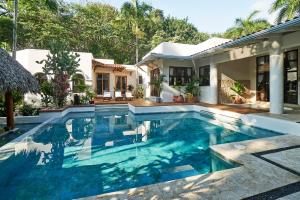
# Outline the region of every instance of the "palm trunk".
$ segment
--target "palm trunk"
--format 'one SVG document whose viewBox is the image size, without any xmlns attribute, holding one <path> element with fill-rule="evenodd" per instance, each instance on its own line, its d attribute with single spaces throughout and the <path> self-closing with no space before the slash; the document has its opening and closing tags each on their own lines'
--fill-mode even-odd
<svg viewBox="0 0 300 200">
<path fill-rule="evenodd" d="M 5 94 L 6 113 L 7 117 L 6 120 L 7 124 L 7 128 L 10 130 L 14 128 L 15 127 L 14 123 L 14 119 L 13 104 L 13 98 L 12 93 L 11 91 L 7 91 Z"/>
<path fill-rule="evenodd" d="M 136 35 L 135 42 L 135 50 L 136 64 L 139 62 L 139 41 L 137 36 Z"/>
<path fill-rule="evenodd" d="M 16 59 L 17 43 L 17 24 L 18 8 L 18 0 L 14 0 L 14 8 L 13 23 L 13 38 L 12 53 L 13 58 Z"/>
<path fill-rule="evenodd" d="M 136 87 L 138 84 L 138 79 L 139 81 L 138 74 L 138 66 L 137 65 L 139 61 L 139 41 L 137 36 L 136 34 L 135 43 L 135 52 L 136 56 L 135 54 L 136 58 Z"/>
</svg>

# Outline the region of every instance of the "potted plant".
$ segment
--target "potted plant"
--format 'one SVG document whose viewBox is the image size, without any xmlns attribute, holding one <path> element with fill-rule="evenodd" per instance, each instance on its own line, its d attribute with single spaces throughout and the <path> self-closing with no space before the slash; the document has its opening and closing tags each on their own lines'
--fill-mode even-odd
<svg viewBox="0 0 300 200">
<path fill-rule="evenodd" d="M 193 77 L 191 81 L 187 84 L 185 89 L 186 101 L 189 103 L 193 103 L 198 102 L 199 90 L 199 85 L 198 87 L 199 80 L 197 78 Z"/>
<path fill-rule="evenodd" d="M 88 99 L 89 103 L 90 104 L 94 104 L 95 102 L 94 101 L 94 97 L 95 99 L 96 95 L 93 89 L 91 88 L 93 87 L 87 87 L 85 92 L 86 94 L 86 98 Z"/>
<path fill-rule="evenodd" d="M 181 92 L 181 87 L 182 86 L 178 85 L 174 87 L 179 91 L 179 96 L 173 96 L 173 101 L 177 103 L 183 103 L 184 102 L 184 98 Z"/>
<path fill-rule="evenodd" d="M 159 103 L 162 101 L 161 97 L 160 97 L 162 89 L 163 89 L 163 83 L 165 80 L 164 81 L 165 75 L 161 75 L 153 79 L 150 83 L 150 85 L 152 85 L 154 87 L 157 92 L 156 102 Z"/>
<path fill-rule="evenodd" d="M 244 85 L 238 82 L 235 82 L 231 88 L 230 89 L 237 94 L 233 95 L 231 95 L 231 96 L 233 103 L 237 104 L 241 104 L 244 103 L 242 96 L 243 95 L 245 94 L 246 89 Z"/>
<path fill-rule="evenodd" d="M 136 99 L 140 99 L 144 98 L 144 87 L 140 85 L 138 86 L 137 87 L 134 91 L 134 96 Z"/>
<path fill-rule="evenodd" d="M 127 90 L 131 92 L 134 90 L 134 86 L 130 84 L 130 85 L 127 86 Z"/>
</svg>

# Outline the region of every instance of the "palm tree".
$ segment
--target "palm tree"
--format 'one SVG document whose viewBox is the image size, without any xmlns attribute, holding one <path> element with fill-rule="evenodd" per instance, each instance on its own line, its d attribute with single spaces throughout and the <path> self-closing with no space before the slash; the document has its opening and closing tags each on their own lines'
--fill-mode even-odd
<svg viewBox="0 0 300 200">
<path fill-rule="evenodd" d="M 279 23 L 285 20 L 291 19 L 300 14 L 300 0 L 275 0 L 275 1 L 272 5 L 271 9 L 270 10 L 271 13 L 278 11 L 279 11 L 276 21 Z"/>
<path fill-rule="evenodd" d="M 145 3 L 141 3 L 137 0 L 131 0 L 131 2 L 125 2 L 122 7 L 120 15 L 116 21 L 119 22 L 123 23 L 127 23 L 128 27 L 132 27 L 132 32 L 135 37 L 135 60 L 137 64 L 139 60 L 139 39 L 143 38 L 145 34 L 141 28 L 142 24 L 145 24 L 146 21 L 150 20 L 150 14 L 152 10 L 152 7 Z"/>
<path fill-rule="evenodd" d="M 7 2 L 4 0 L 0 0 L 0 16 L 5 16 L 10 14 L 8 9 Z"/>
<path fill-rule="evenodd" d="M 259 12 L 260 11 L 253 11 L 246 19 L 238 18 L 235 21 L 235 26 L 227 30 L 224 35 L 225 37 L 235 39 L 245 35 L 247 35 L 269 27 L 271 25 L 266 21 L 268 20 L 262 19 L 261 18 L 255 19 L 255 18 Z"/>
</svg>

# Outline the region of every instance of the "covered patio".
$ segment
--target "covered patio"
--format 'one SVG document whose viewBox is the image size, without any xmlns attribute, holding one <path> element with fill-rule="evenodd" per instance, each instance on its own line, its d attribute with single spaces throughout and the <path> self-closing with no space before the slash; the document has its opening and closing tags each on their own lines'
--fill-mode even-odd
<svg viewBox="0 0 300 200">
<path fill-rule="evenodd" d="M 193 56 L 193 60 L 199 68 L 209 66 L 210 76 L 209 86 L 201 87 L 202 95 L 202 101 L 214 104 L 220 103 L 223 104 L 231 104 L 229 96 L 233 94 L 230 88 L 234 82 L 239 82 L 245 85 L 248 95 L 244 105 L 235 105 L 241 107 L 264 108 L 269 109 L 270 113 L 280 115 L 284 113 L 298 112 L 299 104 L 299 65 L 298 58 L 299 60 L 300 32 L 300 17 L 294 19 L 262 31 L 257 32 L 198 53 Z"/>
<path fill-rule="evenodd" d="M 103 97 L 105 92 L 111 93 L 110 94 L 113 99 L 116 91 L 120 91 L 124 96 L 125 92 L 129 89 L 129 86 L 135 86 L 136 84 L 136 76 L 135 67 L 131 65 L 127 65 L 115 64 L 113 60 L 99 59 L 93 59 L 92 63 L 93 71 L 93 88 L 96 94 L 98 99 L 104 98 Z"/>
</svg>

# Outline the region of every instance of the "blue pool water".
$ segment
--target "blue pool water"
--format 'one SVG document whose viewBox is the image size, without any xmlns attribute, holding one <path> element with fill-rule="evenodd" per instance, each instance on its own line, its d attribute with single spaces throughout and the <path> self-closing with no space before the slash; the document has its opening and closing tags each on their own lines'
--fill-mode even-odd
<svg viewBox="0 0 300 200">
<path fill-rule="evenodd" d="M 68 199 L 79 198 L 135 187 L 201 174 L 227 169 L 238 165 L 226 162 L 214 155 L 209 149 L 211 145 L 279 135 L 275 133 L 242 125 L 237 121 L 226 122 L 226 128 L 221 124 L 215 124 L 212 118 L 208 118 L 198 113 L 185 113 L 134 115 L 126 110 L 120 111 L 69 114 L 64 118 L 56 120 L 45 126 L 37 133 L 27 138 L 22 142 L 15 144 L 13 153 L 0 152 L 0 189 L 1 199 Z"/>
</svg>

